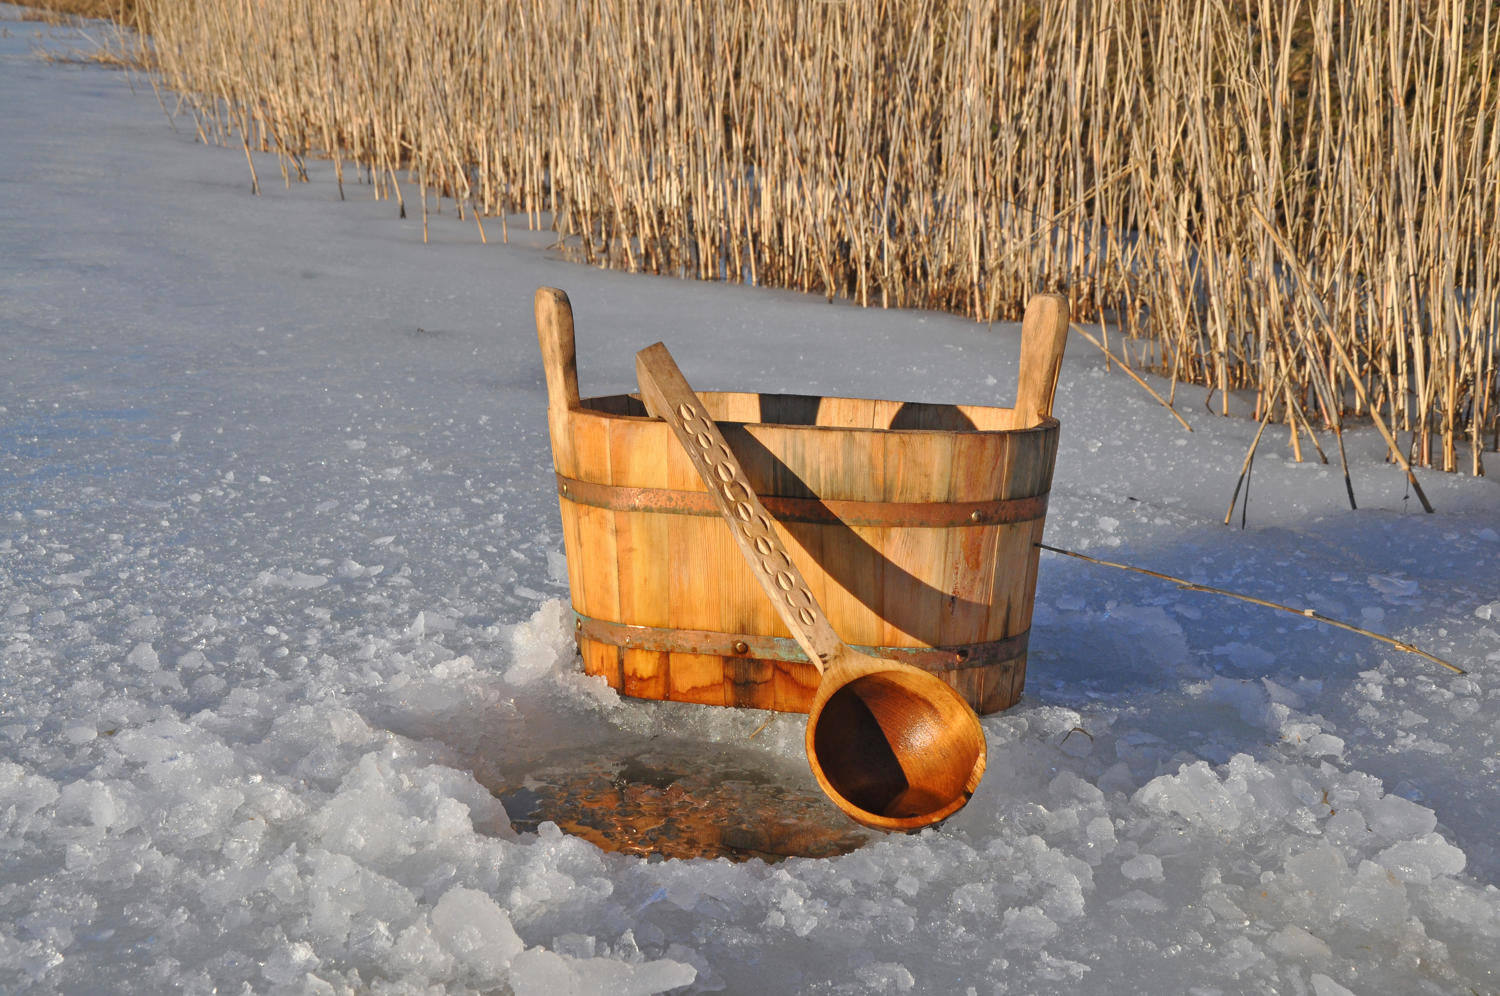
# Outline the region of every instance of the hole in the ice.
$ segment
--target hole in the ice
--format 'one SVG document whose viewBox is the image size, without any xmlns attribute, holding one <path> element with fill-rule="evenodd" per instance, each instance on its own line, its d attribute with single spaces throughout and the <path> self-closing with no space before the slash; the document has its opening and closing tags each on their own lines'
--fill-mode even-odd
<svg viewBox="0 0 1500 996">
<path fill-rule="evenodd" d="M 727 744 L 657 738 L 628 751 L 602 751 L 599 747 L 561 749 L 530 765 L 510 786 L 494 789 L 517 832 L 534 832 L 547 820 L 603 849 L 653 858 L 724 858 L 741 861 L 757 858 L 772 862 L 795 856 L 831 857 L 851 852 L 869 842 L 876 834 L 851 823 L 820 791 L 803 766 Z"/>
</svg>

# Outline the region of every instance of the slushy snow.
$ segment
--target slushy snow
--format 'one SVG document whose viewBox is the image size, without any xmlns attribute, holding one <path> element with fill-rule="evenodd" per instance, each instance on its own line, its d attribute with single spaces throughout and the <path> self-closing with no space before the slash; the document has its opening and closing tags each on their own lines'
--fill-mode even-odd
<svg viewBox="0 0 1500 996">
<path fill-rule="evenodd" d="M 100 31 L 30 23 L 0 9 L 0 357 L 0 992 L 255 993 L 1290 993 L 1320 996 L 1500 991 L 1500 862 L 1493 822 L 1500 805 L 1500 491 L 1493 479 L 1421 474 L 1437 514 L 1423 515 L 1367 428 L 1347 434 L 1360 511 L 1349 511 L 1337 467 L 1297 462 L 1272 431 L 1255 463 L 1246 530 L 1220 525 L 1255 424 L 1205 414 L 1202 391 L 1177 390 L 1191 436 L 1081 338 L 1070 341 L 1057 410 L 1063 426 L 1047 541 L 1353 621 L 1415 643 L 1469 670 L 1468 676 L 1313 621 L 1046 554 L 1041 568 L 1025 698 L 985 721 L 990 770 L 971 804 L 941 829 L 884 838 L 836 860 L 652 861 L 602 851 L 549 825 L 518 835 L 494 793 L 559 749 L 626 752 L 660 733 L 699 741 L 706 762 L 733 747 L 803 780 L 801 718 L 626 700 L 581 673 L 574 651 L 531 299 L 539 284 L 566 287 L 577 309 L 580 376 L 587 395 L 632 390 L 634 350 L 663 338 L 699 387 L 1009 404 L 1016 373 L 1018 329 L 917 312 L 866 311 L 797 294 L 607 272 L 560 261 L 548 237 L 512 224 L 510 245 L 486 245 L 449 211 L 423 227 L 347 175 L 343 202 L 326 164 L 309 163 L 313 183 L 281 188 L 274 159 L 259 160 L 264 195 L 252 198 L 241 152 L 196 144 L 190 121 L 171 126 L 145 80 L 74 60 Z"/>
</svg>

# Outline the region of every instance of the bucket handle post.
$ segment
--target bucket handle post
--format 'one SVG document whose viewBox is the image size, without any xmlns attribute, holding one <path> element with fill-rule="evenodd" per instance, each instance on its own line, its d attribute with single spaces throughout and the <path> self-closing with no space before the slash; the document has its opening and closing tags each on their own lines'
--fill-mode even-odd
<svg viewBox="0 0 1500 996">
<path fill-rule="evenodd" d="M 1063 294 L 1045 293 L 1032 296 L 1028 302 L 1022 324 L 1022 342 L 1016 408 L 1017 418 L 1024 421 L 1016 427 L 1029 427 L 1034 419 L 1051 415 L 1069 323 L 1069 302 Z"/>
<path fill-rule="evenodd" d="M 580 397 L 577 378 L 573 315 L 569 298 L 562 289 L 541 286 L 535 294 L 534 307 L 538 338 L 543 360 L 550 409 L 570 411 L 580 408 Z"/>
</svg>

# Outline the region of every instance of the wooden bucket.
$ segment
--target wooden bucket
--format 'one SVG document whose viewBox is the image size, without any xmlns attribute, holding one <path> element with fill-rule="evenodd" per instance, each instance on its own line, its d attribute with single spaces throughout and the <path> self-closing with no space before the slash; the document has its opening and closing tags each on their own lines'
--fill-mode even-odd
<svg viewBox="0 0 1500 996">
<path fill-rule="evenodd" d="M 981 713 L 1008 708 L 1021 695 L 1039 552 L 1059 429 L 1049 412 L 1067 316 L 1056 296 L 1048 295 L 1051 320 L 1062 322 L 1051 367 L 1032 373 L 1046 399 L 1029 416 L 1012 408 L 728 392 L 700 393 L 838 634 L 865 652 L 912 663 L 941 675 Z M 807 712 L 819 677 L 757 583 L 692 465 L 665 422 L 648 417 L 637 394 L 579 399 L 570 304 L 562 291 L 543 287 L 535 306 L 549 391 L 549 423 L 578 643 L 585 669 L 629 697 Z M 1023 357 L 1022 392 L 1026 386 L 1029 358 Z"/>
</svg>

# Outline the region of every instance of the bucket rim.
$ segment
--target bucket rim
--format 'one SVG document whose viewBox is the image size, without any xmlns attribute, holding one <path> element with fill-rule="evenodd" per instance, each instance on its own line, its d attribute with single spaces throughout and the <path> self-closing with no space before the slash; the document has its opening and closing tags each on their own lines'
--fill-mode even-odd
<svg viewBox="0 0 1500 996">
<path fill-rule="evenodd" d="M 971 428 L 922 428 L 918 427 L 880 428 L 857 425 L 825 425 L 791 421 L 744 421 L 736 419 L 714 419 L 719 424 L 751 428 L 758 427 L 841 433 L 856 432 L 918 436 L 977 436 L 998 435 L 1025 436 L 1029 434 L 1042 435 L 1060 430 L 1060 422 L 1055 415 L 1039 415 L 1036 424 L 1020 428 L 999 429 Z M 919 402 L 837 395 L 810 395 L 741 391 L 698 391 L 700 398 L 770 398 L 809 401 L 863 402 L 918 406 L 999 413 L 1014 413 L 1014 407 L 961 403 Z M 569 410 L 569 415 L 595 417 L 631 423 L 664 423 L 662 419 L 646 414 L 637 415 L 609 409 L 635 404 L 644 406 L 637 392 L 623 392 L 618 394 L 593 396 L 580 399 L 577 406 Z"/>
</svg>

